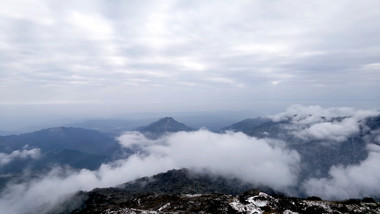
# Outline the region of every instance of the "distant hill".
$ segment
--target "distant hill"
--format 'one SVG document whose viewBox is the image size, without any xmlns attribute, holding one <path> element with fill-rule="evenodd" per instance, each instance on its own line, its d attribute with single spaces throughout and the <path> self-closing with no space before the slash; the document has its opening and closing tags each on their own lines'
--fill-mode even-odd
<svg viewBox="0 0 380 214">
<path fill-rule="evenodd" d="M 6 156 L 11 154 L 15 151 L 25 151 L 35 149 L 39 149 L 39 155 L 35 158 L 14 158 L 9 162 L 0 166 L 0 190 L 5 186 L 8 181 L 17 181 L 21 177 L 34 177 L 49 171 L 51 168 L 59 166 L 60 167 L 67 166 L 78 169 L 87 169 L 94 170 L 99 168 L 101 164 L 117 159 L 121 153 L 126 154 L 130 152 L 126 148 L 122 153 L 120 146 L 115 139 L 107 135 L 97 131 L 79 128 L 65 127 L 56 127 L 19 135 L 0 136 L 0 153 Z M 24 169 L 28 171 L 28 175 L 23 174 Z"/>
<path fill-rule="evenodd" d="M 6 154 L 11 154 L 14 150 L 23 151 L 38 148 L 40 151 L 38 158 L 15 158 L 10 162 L 0 167 L 0 174 L 12 173 L 18 173 L 26 169 L 32 170 L 37 173 L 41 170 L 47 170 L 52 167 L 57 166 L 68 166 L 80 169 L 85 168 L 93 170 L 98 168 L 103 163 L 113 160 L 118 154 L 121 148 L 115 139 L 105 134 L 92 130 L 68 127 L 56 127 L 19 135 L 0 136 L 0 152 Z"/>
<path fill-rule="evenodd" d="M 110 119 L 98 119 L 96 120 L 90 120 L 74 123 L 69 124 L 68 126 L 94 130 L 113 136 L 118 136 L 122 133 L 126 131 L 130 131 L 142 126 L 146 124 L 152 120 L 132 120 Z"/>
<path fill-rule="evenodd" d="M 193 131 L 193 129 L 189 127 L 186 126 L 186 125 L 175 120 L 171 117 L 164 117 L 166 118 L 162 118 L 157 121 L 152 123 L 147 126 L 139 128 L 138 130 L 146 136 L 150 138 L 157 138 L 167 133 L 171 133 L 183 131 Z"/>
<path fill-rule="evenodd" d="M 74 150 L 89 154 L 102 155 L 112 152 L 118 145 L 114 138 L 108 136 L 97 131 L 80 128 L 64 127 L 58 127 L 54 128 L 50 128 L 30 133 L 17 135 L 4 136 L 0 136 L 0 143 L 2 151 L 0 152 L 10 152 L 22 148 L 26 145 L 35 148 L 39 148 L 45 151 L 68 150 Z"/>
</svg>

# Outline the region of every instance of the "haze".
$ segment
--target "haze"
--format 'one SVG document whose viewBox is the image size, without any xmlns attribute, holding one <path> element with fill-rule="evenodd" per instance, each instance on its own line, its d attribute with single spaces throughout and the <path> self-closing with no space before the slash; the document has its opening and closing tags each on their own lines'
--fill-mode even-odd
<svg viewBox="0 0 380 214">
<path fill-rule="evenodd" d="M 175 112 L 250 112 L 254 114 L 265 114 L 282 111 L 291 104 L 320 105 L 324 107 L 341 106 L 369 109 L 378 109 L 380 105 L 380 2 L 375 0 L 353 1 L 149 1 L 67 1 L 13 0 L 3 1 L 0 10 L 0 107 L 1 129 L 12 126 L 17 127 L 27 123 L 40 122 L 43 118 L 51 120 L 81 118 L 117 117 L 147 112 L 171 114 Z"/>
</svg>

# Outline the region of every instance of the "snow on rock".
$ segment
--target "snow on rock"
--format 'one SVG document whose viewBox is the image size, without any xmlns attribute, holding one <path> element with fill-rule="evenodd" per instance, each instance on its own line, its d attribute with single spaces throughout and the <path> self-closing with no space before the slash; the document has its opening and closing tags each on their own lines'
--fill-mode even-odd
<svg viewBox="0 0 380 214">
<path fill-rule="evenodd" d="M 241 213 L 254 214 L 262 214 L 263 212 L 260 208 L 253 204 L 246 204 L 246 205 L 240 202 L 236 199 L 234 199 L 233 202 L 230 203 L 230 206 L 237 211 Z"/>
<path fill-rule="evenodd" d="M 286 210 L 282 213 L 285 214 L 297 214 L 299 213 L 288 210 Z"/>
<path fill-rule="evenodd" d="M 230 203 L 231 207 L 239 212 L 243 213 L 256 214 L 260 214 L 264 211 L 260 208 L 267 206 L 270 202 L 275 200 L 273 197 L 265 193 L 261 192 L 258 195 L 249 197 L 245 201 L 249 203 L 245 204 L 236 199 L 235 199 Z"/>
</svg>

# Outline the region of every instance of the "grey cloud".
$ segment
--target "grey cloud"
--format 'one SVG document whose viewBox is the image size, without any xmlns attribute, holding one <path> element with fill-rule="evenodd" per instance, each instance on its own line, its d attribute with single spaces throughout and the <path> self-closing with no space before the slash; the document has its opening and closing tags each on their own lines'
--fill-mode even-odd
<svg viewBox="0 0 380 214">
<path fill-rule="evenodd" d="M 358 5 L 355 1 L 327 3 L 322 1 L 309 4 L 299 1 L 269 2 L 225 2 L 189 3 L 182 1 L 119 2 L 97 1 L 70 1 L 64 4 L 54 1 L 37 2 L 7 1 L 8 8 L 0 11 L 0 29 L 8 34 L 0 36 L 0 43 L 2 67 L 0 93 L 2 104 L 55 103 L 61 100 L 80 103 L 84 100 L 102 102 L 133 99 L 136 107 L 129 112 L 146 105 L 139 100 L 134 100 L 135 95 L 147 100 L 160 96 L 159 106 L 164 109 L 175 105 L 166 105 L 171 99 L 179 103 L 170 111 L 184 108 L 196 100 L 187 101 L 180 98 L 196 94 L 202 101 L 202 105 L 214 110 L 231 110 L 220 108 L 220 102 L 213 93 L 222 94 L 227 99 L 233 99 L 242 110 L 258 107 L 257 101 L 269 100 L 265 106 L 269 108 L 273 100 L 284 99 L 282 107 L 297 102 L 313 103 L 326 102 L 330 106 L 346 102 L 361 107 L 373 107 L 378 105 L 378 71 L 365 69 L 365 65 L 376 64 L 379 53 L 377 33 L 379 12 L 375 9 L 379 2 L 366 0 Z M 124 94 L 119 91 L 131 91 L 136 93 Z M 138 93 L 149 90 L 155 93 Z M 133 81 L 141 78 L 148 81 Z M 158 85 L 164 90 L 155 90 Z M 354 90 L 353 85 L 361 88 Z"/>
</svg>

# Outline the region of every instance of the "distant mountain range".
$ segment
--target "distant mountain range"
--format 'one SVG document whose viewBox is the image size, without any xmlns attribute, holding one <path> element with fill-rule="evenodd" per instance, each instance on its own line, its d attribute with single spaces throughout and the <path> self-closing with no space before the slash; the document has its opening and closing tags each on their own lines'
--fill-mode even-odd
<svg viewBox="0 0 380 214">
<path fill-rule="evenodd" d="M 304 139 L 296 138 L 288 127 L 292 126 L 290 117 L 288 120 L 276 122 L 268 118 L 247 119 L 221 129 L 217 132 L 222 133 L 228 131 L 242 132 L 250 136 L 261 138 L 270 138 L 283 140 L 290 149 L 294 149 L 301 155 L 302 161 L 302 165 L 301 179 L 306 179 L 310 177 L 322 177 L 326 176 L 331 166 L 339 164 L 344 165 L 356 164 L 368 157 L 367 144 L 363 136 L 368 136 L 370 130 L 380 130 L 380 116 L 366 118 L 359 133 L 350 136 L 345 140 L 332 146 L 326 146 L 329 140 Z M 80 128 L 64 127 L 57 127 L 20 135 L 0 136 L 0 152 L 8 154 L 15 150 L 22 150 L 26 145 L 30 148 L 37 148 L 41 149 L 42 155 L 40 159 L 33 162 L 35 168 L 42 168 L 48 165 L 68 165 L 75 168 L 79 168 L 96 169 L 101 163 L 112 160 L 120 153 L 121 147 L 115 139 L 107 134 L 102 133 L 97 131 Z M 136 129 L 149 138 L 155 139 L 167 134 L 183 131 L 193 131 L 195 130 L 175 120 L 171 117 L 164 117 L 146 126 Z M 17 169 L 21 169 L 31 165 L 30 161 L 24 160 L 20 160 L 9 164 L 0 168 L 0 172 L 4 173 Z M 331 118 L 328 120 L 341 120 L 345 118 Z"/>
<path fill-rule="evenodd" d="M 99 119 L 97 120 L 88 120 L 86 121 L 69 124 L 66 126 L 95 130 L 99 132 L 107 134 L 111 136 L 118 136 L 122 133 L 126 131 L 129 131 L 134 130 L 139 127 L 143 126 L 152 121 L 150 120 L 124 120 L 118 119 L 120 120 L 114 119 Z"/>
<path fill-rule="evenodd" d="M 0 167 L 0 173 L 19 172 L 26 168 L 39 169 L 49 168 L 50 166 L 65 165 L 75 168 L 97 169 L 101 164 L 115 159 L 120 157 L 122 152 L 124 156 L 133 152 L 126 149 L 122 149 L 116 139 L 108 134 L 92 130 L 80 128 L 68 127 L 56 127 L 19 135 L 0 136 L 0 153 L 9 154 L 16 150 L 20 151 L 34 149 L 36 148 L 40 150 L 40 156 L 37 160 L 25 159 L 15 160 L 5 165 Z M 194 130 L 181 123 L 176 121 L 170 117 L 165 117 L 144 127 L 137 129 L 149 138 L 157 138 L 167 133 L 172 133 L 180 131 L 189 131 Z"/>
<path fill-rule="evenodd" d="M 17 149 L 20 149 L 26 145 L 33 147 L 37 147 L 43 150 L 49 151 L 66 150 L 76 150 L 80 152 L 97 155 L 103 155 L 115 149 L 118 145 L 116 141 L 113 138 L 96 131 L 87 129 L 66 127 L 59 127 L 55 128 L 51 128 L 26 134 L 5 136 L 0 136 L 1 152 L 10 152 Z"/>
</svg>

